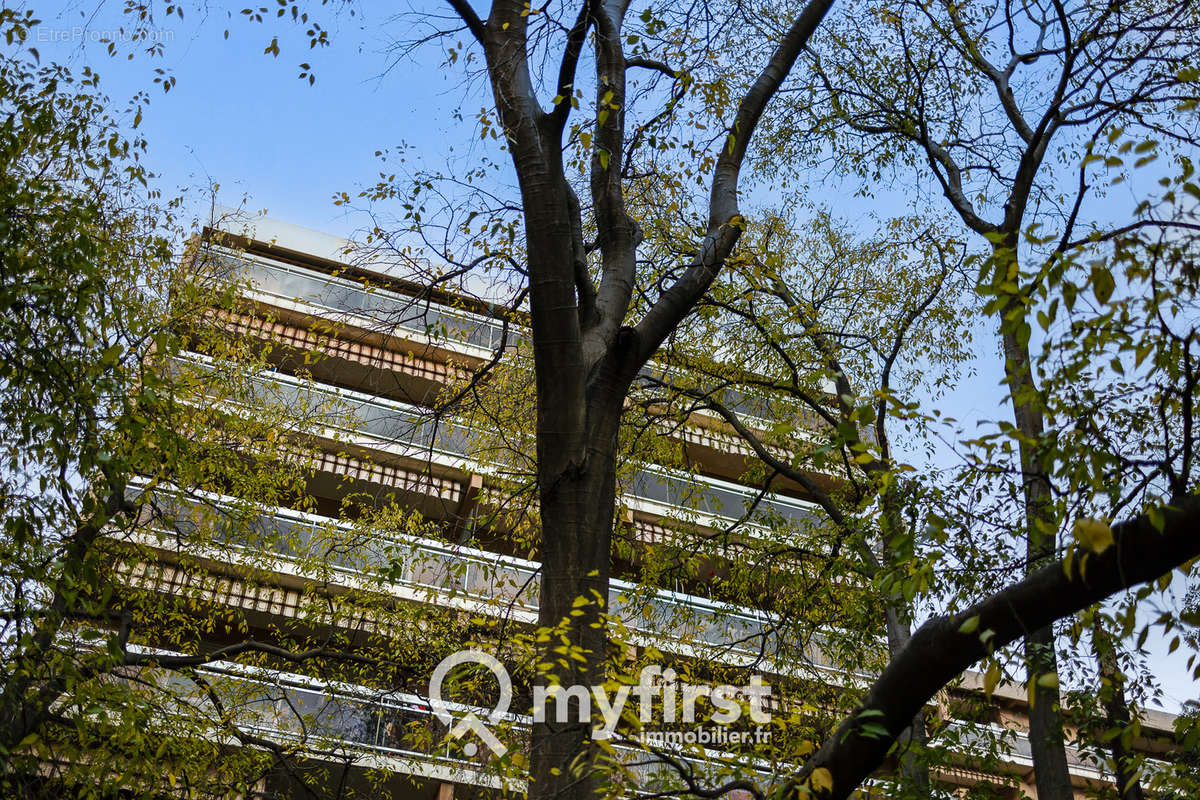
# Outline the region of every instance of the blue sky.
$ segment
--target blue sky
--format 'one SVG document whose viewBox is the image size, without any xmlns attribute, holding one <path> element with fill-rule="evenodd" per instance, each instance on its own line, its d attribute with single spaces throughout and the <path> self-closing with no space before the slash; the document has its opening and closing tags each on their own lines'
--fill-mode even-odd
<svg viewBox="0 0 1200 800">
<path fill-rule="evenodd" d="M 322 21 L 331 34 L 331 46 L 310 51 L 301 27 L 255 23 L 214 9 L 205 17 L 188 8 L 184 18 L 160 18 L 152 30 L 165 46 L 161 57 L 137 53 L 132 61 L 110 57 L 94 38 L 128 24 L 116 3 L 67 3 L 59 13 L 36 7 L 43 24 L 35 43 L 44 58 L 54 58 L 77 68 L 88 64 L 101 75 L 101 87 L 116 101 L 150 86 L 151 99 L 140 130 L 149 141 L 149 165 L 162 176 L 162 188 L 169 192 L 184 188 L 193 196 L 211 181 L 220 185 L 219 202 L 235 206 L 248 194 L 248 207 L 289 222 L 344 236 L 363 226 L 362 218 L 348 217 L 331 203 L 331 195 L 370 183 L 379 171 L 375 151 L 406 141 L 421 152 L 438 152 L 466 133 L 449 115 L 463 94 L 461 76 L 441 70 L 436 53 L 427 49 L 428 63 L 407 62 L 381 79 L 389 61 L 379 27 L 392 12 L 372 10 L 327 14 Z M 168 94 L 153 84 L 156 69 L 164 69 L 177 80 Z M 318 80 L 312 85 L 298 79 L 298 63 L 311 62 Z M 274 33 L 281 33 L 278 58 L 262 52 Z M 195 197 L 191 208 L 203 216 L 205 204 Z"/>
<path fill-rule="evenodd" d="M 344 191 L 353 194 L 376 179 L 382 167 L 374 152 L 405 143 L 436 167 L 453 147 L 458 154 L 470 153 L 477 135 L 471 114 L 491 101 L 475 85 L 471 96 L 459 68 L 443 68 L 437 48 L 425 48 L 420 57 L 395 64 L 386 52 L 388 35 L 410 35 L 386 3 L 357 4 L 354 17 L 346 11 L 320 10 L 322 25 L 330 31 L 331 46 L 310 51 L 302 28 L 273 22 L 261 26 L 213 8 L 206 16 L 186 7 L 184 17 L 159 18 L 153 32 L 165 44 L 162 57 L 136 52 L 133 60 L 109 56 L 96 38 L 127 24 L 117 3 L 90 0 L 36 9 L 44 23 L 35 43 L 44 58 L 62 61 L 77 69 L 87 64 L 101 74 L 101 87 L 118 102 L 149 86 L 151 97 L 140 131 L 149 141 L 148 164 L 161 175 L 161 188 L 169 194 L 185 190 L 190 215 L 205 220 L 209 201 L 202 188 L 219 183 L 218 202 L 262 210 L 276 219 L 349 238 L 368 224 L 366 216 L 333 206 L 332 194 Z M 998 363 L 984 341 L 989 332 L 982 333 L 981 375 L 949 399 L 950 412 L 961 419 L 1008 417 L 998 382 Z M 1181 654 L 1166 660 L 1164 642 L 1151 642 L 1167 688 L 1169 709 L 1196 692 L 1184 675 Z M 164 93 L 152 83 L 159 68 L 177 79 L 170 93 Z M 317 79 L 313 86 L 297 77 L 303 60 L 312 63 Z M 281 51 L 277 58 L 262 51 L 277 32 Z M 461 106 L 467 114 L 466 122 L 456 121 L 452 111 Z"/>
</svg>

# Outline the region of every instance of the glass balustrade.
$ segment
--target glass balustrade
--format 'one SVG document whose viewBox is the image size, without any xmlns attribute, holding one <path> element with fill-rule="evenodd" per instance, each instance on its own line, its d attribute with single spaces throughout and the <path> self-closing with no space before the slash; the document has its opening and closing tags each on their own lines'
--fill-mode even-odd
<svg viewBox="0 0 1200 800">
<path fill-rule="evenodd" d="M 248 281 L 256 290 L 287 300 L 298 300 L 332 313 L 353 314 L 393 328 L 398 328 L 434 338 L 448 339 L 495 350 L 504 339 L 503 324 L 499 321 L 443 305 L 377 288 L 370 288 L 346 279 L 252 256 L 213 249 L 208 254 L 229 277 Z M 747 424 L 762 425 L 779 416 L 772 409 L 774 403 L 762 395 L 726 388 L 716 394 L 730 409 L 746 417 Z M 814 412 L 799 406 L 791 410 L 804 425 L 815 425 L 820 423 Z M 506 340 L 510 347 L 524 340 L 526 333 L 518 326 L 510 325 Z M 643 371 L 646 375 L 666 379 L 670 372 L 649 364 Z"/>
<path fill-rule="evenodd" d="M 379 288 L 370 287 L 345 279 L 244 255 L 214 250 L 209 251 L 208 256 L 229 278 L 245 280 L 256 290 L 286 300 L 297 300 L 335 315 L 353 315 L 369 321 L 368 328 L 389 330 L 400 329 L 438 340 L 456 341 L 492 350 L 497 349 L 503 340 L 503 323 L 471 313 Z M 513 344 L 520 332 L 510 325 L 507 342 Z"/>
<path fill-rule="evenodd" d="M 302 384 L 283 374 L 261 377 L 254 379 L 272 399 L 296 407 L 322 410 L 323 423 L 349 434 L 365 434 L 377 441 L 436 451 L 446 455 L 463 458 L 469 457 L 470 429 L 450 419 L 434 419 L 428 412 L 412 407 L 346 391 L 339 391 L 314 384 Z"/>
<path fill-rule="evenodd" d="M 302 676 L 252 669 L 224 661 L 202 668 L 241 726 L 264 735 L 304 742 L 315 748 L 326 746 L 441 762 L 462 771 L 479 772 L 486 757 L 465 758 L 455 743 L 446 740 L 447 726 L 435 716 L 425 698 L 408 693 L 375 691 L 359 686 L 321 686 Z M 990 726 L 952 722 L 960 747 L 969 752 L 987 752 L 998 737 L 1002 744 L 1000 751 L 1028 761 L 1031 749 L 1026 735 Z M 615 749 L 643 788 L 653 783 L 669 782 L 677 777 L 672 768 L 640 749 L 619 744 Z M 507 715 L 505 740 L 509 746 L 525 747 L 528 741 L 530 716 L 512 713 Z M 1097 766 L 1076 747 L 1068 745 L 1067 754 L 1072 771 L 1096 772 Z M 683 758 L 700 776 L 718 770 L 718 763 L 688 755 Z M 767 786 L 792 769 L 785 766 L 774 775 L 763 766 L 745 764 Z M 452 706 L 453 717 L 469 711 L 486 719 L 487 709 Z M 1146 772 L 1153 774 L 1166 767 L 1164 762 L 1147 759 Z M 472 780 L 468 772 L 459 772 L 461 779 Z"/>
<path fill-rule="evenodd" d="M 409 757 L 440 762 L 459 770 L 459 779 L 472 781 L 471 772 L 481 772 L 489 753 L 468 759 L 461 752 L 461 742 L 446 741 L 447 726 L 433 713 L 425 698 L 405 693 L 372 691 L 362 687 L 319 687 L 301 676 L 284 673 L 248 674 L 248 669 L 235 664 L 220 662 L 202 669 L 242 728 L 281 740 L 301 741 L 317 750 L 326 747 L 374 752 L 389 756 Z M 669 765 L 649 755 L 645 750 L 619 744 L 616 749 L 625 765 L 643 787 L 677 779 L 677 774 Z M 504 738 L 508 746 L 527 747 L 530 724 L 529 715 L 508 714 Z M 681 757 L 700 779 L 710 772 L 715 775 L 719 765 L 690 755 Z M 462 707 L 450 709 L 453 717 L 470 710 L 483 719 L 489 714 L 486 709 Z M 748 765 L 768 785 L 774 777 L 763 768 Z"/>
<path fill-rule="evenodd" d="M 390 583 L 436 595 L 463 597 L 536 612 L 536 563 L 519 561 L 472 548 L 450 548 L 433 541 L 416 538 L 381 536 L 376 530 L 365 534 L 333 520 L 276 508 L 271 515 L 253 514 L 223 502 L 205 505 L 157 496 L 154 502 L 184 540 L 201 526 L 218 543 L 256 553 L 265 553 L 294 560 L 299 563 L 320 563 L 351 574 L 387 574 Z"/>
<path fill-rule="evenodd" d="M 956 720 L 950 723 L 949 727 L 962 747 L 980 756 L 986 755 L 992 748 L 994 743 L 999 743 L 998 751 L 1032 762 L 1032 746 L 1027 736 L 995 725 Z M 1069 766 L 1075 769 L 1097 770 L 1097 765 L 1081 748 L 1069 743 L 1065 747 L 1066 758 Z"/>
<path fill-rule="evenodd" d="M 338 392 L 313 385 L 300 385 L 287 376 L 279 375 L 258 379 L 273 399 L 309 408 L 327 408 L 333 425 L 350 434 L 364 433 L 378 441 L 409 445 L 464 459 L 471 458 L 471 429 L 450 419 L 437 419 L 419 409 L 348 392 Z M 760 498 L 755 490 L 699 476 L 683 476 L 656 469 L 643 469 L 636 474 L 628 490 L 630 496 L 698 512 L 733 522 L 744 519 L 763 526 L 777 520 L 801 528 L 817 520 L 809 504 L 774 494 L 768 494 Z"/>
<path fill-rule="evenodd" d="M 342 749 L 378 751 L 386 755 L 446 761 L 461 767 L 478 767 L 453 752 L 445 740 L 446 728 L 418 698 L 396 693 L 372 693 L 363 688 L 357 694 L 341 693 L 304 684 L 300 676 L 280 674 L 258 678 L 239 673 L 236 665 L 230 664 L 224 668 L 205 668 L 205 672 L 214 677 L 213 684 L 227 705 L 234 710 L 239 725 L 256 733 L 281 739 L 300 740 L 315 748 L 332 746 Z"/>
<path fill-rule="evenodd" d="M 797 401 L 788 399 L 782 393 L 773 399 L 764 392 L 746 391 L 727 386 L 712 392 L 711 397 L 736 414 L 742 423 L 752 428 L 767 428 L 786 414 L 803 427 L 819 427 L 825 424 L 818 414 Z M 695 376 L 686 374 L 684 370 L 651 363 L 642 368 L 641 373 L 653 387 L 658 380 L 669 384 L 678 378 L 680 385 L 689 386 L 694 383 Z M 717 412 L 706 408 L 697 408 L 698 413 L 718 419 L 723 419 Z"/>
<path fill-rule="evenodd" d="M 683 476 L 656 469 L 644 469 L 635 474 L 629 493 L 632 497 L 646 499 L 682 509 L 695 511 L 733 522 L 743 519 L 754 524 L 766 525 L 779 520 L 801 530 L 819 521 L 810 504 L 775 494 L 761 496 L 753 489 L 699 476 Z"/>
<path fill-rule="evenodd" d="M 265 403 L 276 403 L 320 418 L 324 425 L 350 435 L 363 434 L 382 443 L 398 444 L 463 460 L 472 459 L 471 443 L 473 434 L 470 428 L 451 419 L 433 417 L 428 410 L 319 384 L 301 382 L 289 375 L 279 373 L 253 378 L 255 389 Z M 780 521 L 800 530 L 818 521 L 810 504 L 772 493 L 760 497 L 754 489 L 702 476 L 673 474 L 661 469 L 646 468 L 637 473 L 628 489 L 629 496 L 711 516 L 733 523 L 743 520 L 762 526 Z M 188 362 L 195 368 L 205 369 L 203 362 Z"/>
<path fill-rule="evenodd" d="M 538 563 L 472 548 L 448 546 L 433 540 L 404 536 L 381 536 L 378 531 L 360 532 L 339 521 L 280 508 L 265 515 L 240 509 L 226 499 L 203 504 L 158 494 L 154 501 L 172 528 L 185 539 L 200 527 L 217 542 L 253 553 L 265 553 L 305 563 L 320 563 L 350 574 L 385 574 L 393 585 L 428 594 L 429 601 L 443 603 L 458 597 L 505 612 L 510 608 L 536 614 L 538 606 Z M 780 643 L 771 618 L 766 612 L 726 606 L 692 596 L 641 587 L 616 579 L 610 583 L 610 613 L 628 629 L 657 641 L 716 648 L 742 659 L 775 653 Z"/>
</svg>

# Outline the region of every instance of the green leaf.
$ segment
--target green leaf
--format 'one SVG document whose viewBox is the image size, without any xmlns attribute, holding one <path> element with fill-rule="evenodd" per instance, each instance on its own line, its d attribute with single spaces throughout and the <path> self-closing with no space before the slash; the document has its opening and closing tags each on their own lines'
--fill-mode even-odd
<svg viewBox="0 0 1200 800">
<path fill-rule="evenodd" d="M 1101 554 L 1115 542 L 1111 527 L 1101 520 L 1086 518 L 1076 519 L 1073 528 L 1073 535 L 1078 544 L 1084 549 L 1095 554 Z"/>
<path fill-rule="evenodd" d="M 1111 272 L 1105 265 L 1094 265 L 1092 268 L 1091 277 L 1094 296 L 1099 303 L 1104 304 L 1112 297 L 1115 287 L 1115 283 Z"/>
<path fill-rule="evenodd" d="M 984 690 L 986 695 L 990 697 L 1001 679 L 1002 674 L 998 666 L 994 664 L 990 664 L 984 675 Z"/>
<path fill-rule="evenodd" d="M 1036 682 L 1039 687 L 1053 689 L 1057 689 L 1059 686 L 1059 678 L 1057 673 L 1050 672 L 1039 675 Z"/>
</svg>

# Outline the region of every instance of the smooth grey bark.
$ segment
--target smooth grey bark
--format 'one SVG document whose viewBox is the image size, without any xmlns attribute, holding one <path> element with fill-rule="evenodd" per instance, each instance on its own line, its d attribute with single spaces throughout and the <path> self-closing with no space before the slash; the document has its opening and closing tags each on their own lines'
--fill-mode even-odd
<svg viewBox="0 0 1200 800">
<path fill-rule="evenodd" d="M 1006 376 L 1016 426 L 1022 437 L 1018 444 L 1025 502 L 1026 534 L 1026 574 L 1033 574 L 1050 560 L 1057 548 L 1053 531 L 1058 527 L 1049 511 L 1050 483 L 1038 461 L 1037 441 L 1043 436 L 1045 423 L 1031 371 L 1028 345 L 1020 343 L 1015 331 L 1004 322 L 1011 305 L 1007 303 L 1000 311 Z M 1046 687 L 1038 679 L 1043 675 L 1058 673 L 1058 661 L 1052 622 L 1027 633 L 1023 643 L 1027 682 L 1034 687 L 1029 715 L 1028 735 L 1039 798 L 1046 800 L 1073 800 L 1074 796 L 1066 754 L 1060 693 L 1056 683 Z M 1008 250 L 1009 257 L 997 256 L 1001 270 L 1009 263 L 1015 263 L 1015 250 Z M 1007 244 L 1016 248 L 1016 234 L 1010 233 Z"/>
<path fill-rule="evenodd" d="M 899 771 L 904 782 L 910 791 L 920 795 L 929 795 L 931 784 L 928 768 L 921 752 L 927 741 L 926 722 L 922 707 L 913 717 L 909 726 L 896 739 L 901 748 Z M 903 598 L 894 596 L 892 600 L 892 606 L 888 609 L 886 623 L 889 653 L 894 659 L 907 645 L 911 638 L 911 627 L 908 620 L 897 613 L 896 609 L 905 607 Z"/>
</svg>

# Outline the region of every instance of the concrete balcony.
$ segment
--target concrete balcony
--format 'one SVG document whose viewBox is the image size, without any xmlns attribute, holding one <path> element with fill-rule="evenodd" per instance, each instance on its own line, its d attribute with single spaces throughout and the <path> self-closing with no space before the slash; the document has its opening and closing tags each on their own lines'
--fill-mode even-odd
<svg viewBox="0 0 1200 800">
<path fill-rule="evenodd" d="M 282 372 L 253 377 L 255 400 L 290 409 L 309 420 L 313 434 L 333 442 L 397 458 L 416 470 L 436 465 L 441 477 L 453 480 L 464 473 L 488 476 L 493 470 L 489 464 L 476 462 L 470 442 L 479 434 L 452 418 L 433 416 L 428 409 L 320 383 L 303 381 Z M 790 534 L 803 536 L 808 527 L 820 524 L 822 517 L 813 503 L 775 493 L 765 493 L 743 485 L 701 475 L 688 474 L 657 467 L 639 469 L 617 503 L 645 514 L 677 520 L 719 531 L 735 528 L 754 538 L 770 537 L 773 527 L 783 524 Z M 207 370 L 207 360 L 197 355 L 186 362 L 188 368 Z"/>
<path fill-rule="evenodd" d="M 434 418 L 427 409 L 321 384 L 303 382 L 281 373 L 262 376 L 255 381 L 262 387 L 264 402 L 280 403 L 291 408 L 322 408 L 327 435 L 342 443 L 411 460 L 418 464 L 434 463 L 448 469 L 486 475 L 492 472 L 488 465 L 475 462 L 470 444 L 476 433 L 451 418 Z M 762 493 L 746 486 L 704 476 L 680 473 L 649 466 L 637 472 L 620 503 L 644 513 L 681 520 L 717 530 L 738 526 L 758 538 L 767 534 L 772 526 L 782 523 L 798 533 L 821 519 L 813 503 L 774 493 Z"/>
<path fill-rule="evenodd" d="M 447 740 L 448 726 L 434 714 L 428 697 L 408 692 L 379 690 L 352 684 L 325 682 L 298 674 L 219 661 L 200 669 L 244 730 L 283 744 L 300 744 L 310 756 L 344 763 L 348 758 L 358 767 L 379 769 L 423 779 L 516 792 L 524 790 L 524 780 L 519 776 L 502 775 L 487 767 L 492 754 L 482 747 L 472 756 L 462 749 L 470 740 Z M 992 726 L 952 723 L 955 739 L 954 751 L 971 760 L 993 751 L 1003 772 L 1026 777 L 1031 769 L 1028 739 L 1022 734 Z M 708 747 L 683 753 L 678 747 L 657 742 L 654 746 L 687 764 L 701 781 L 709 772 L 715 777 L 721 763 L 738 762 L 765 790 L 785 780 L 797 767 L 789 764 L 769 764 Z M 615 753 L 643 790 L 673 788 L 678 777 L 673 767 L 632 744 L 617 744 Z M 508 748 L 527 747 L 531 716 L 510 710 L 491 726 Z M 1112 781 L 1114 776 L 1092 764 L 1077 747 L 1067 746 L 1071 775 L 1078 786 Z M 455 720 L 469 712 L 485 720 L 492 710 L 447 701 L 447 709 Z M 1163 762 L 1149 758 L 1145 767 L 1150 776 L 1168 766 Z M 186 680 L 172 677 L 177 692 L 187 694 Z M 870 783 L 886 793 L 887 778 L 877 778 Z"/>
<path fill-rule="evenodd" d="M 417 343 L 456 350 L 473 359 L 488 358 L 503 340 L 503 324 L 498 320 L 352 280 L 254 255 L 210 245 L 203 257 L 218 265 L 220 273 L 249 284 L 249 298 L 276 307 L 369 331 L 408 338 Z M 507 342 L 515 344 L 520 331 L 510 326 Z"/>
<path fill-rule="evenodd" d="M 211 495 L 199 502 L 163 496 L 160 491 L 155 502 L 168 516 L 157 537 L 139 540 L 166 555 L 182 550 L 217 565 L 234 561 L 277 573 L 285 583 L 297 585 L 310 580 L 314 563 L 331 570 L 346 587 L 383 592 L 400 599 L 534 624 L 538 619 L 539 563 L 415 536 L 360 531 L 340 520 L 281 508 L 265 509 L 252 515 L 236 507 L 232 499 Z M 682 656 L 715 657 L 727 664 L 753 665 L 760 671 L 844 682 L 866 678 L 845 673 L 821 654 L 819 641 L 801 645 L 789 641 L 778 619 L 764 611 L 711 601 L 701 597 L 614 580 L 610 582 L 609 613 L 628 632 L 630 644 L 653 647 Z M 211 541 L 207 549 L 188 542 Z"/>
<path fill-rule="evenodd" d="M 510 348 L 525 340 L 526 332 L 520 325 L 510 325 L 506 339 L 501 321 L 462 309 L 410 296 L 253 254 L 210 245 L 204 256 L 218 264 L 222 273 L 234 279 L 246 281 L 251 289 L 249 297 L 270 306 L 351 326 L 369 332 L 382 332 L 411 339 L 415 343 L 455 350 L 473 359 L 487 359 L 505 341 Z M 748 427 L 761 430 L 770 427 L 779 414 L 778 404 L 765 397 L 727 388 L 717 394 L 729 409 L 740 414 Z M 823 424 L 809 409 L 798 407 L 791 409 L 801 427 L 815 429 Z M 670 371 L 650 364 L 642 371 L 648 376 L 669 380 Z M 706 408 L 695 413 L 719 420 L 719 416 Z"/>
<path fill-rule="evenodd" d="M 501 775 L 488 766 L 492 753 L 481 746 L 475 756 L 466 756 L 462 747 L 473 740 L 446 740 L 447 726 L 434 714 L 427 697 L 406 692 L 377 690 L 351 684 L 329 684 L 302 675 L 218 661 L 199 670 L 218 693 L 242 730 L 282 744 L 299 744 L 310 757 L 403 774 L 423 779 L 516 792 L 525 791 L 525 780 L 521 776 Z M 678 788 L 678 775 L 672 767 L 640 748 L 619 743 L 614 751 L 643 791 L 652 786 Z M 769 766 L 708 748 L 700 753 L 673 754 L 689 766 L 699 780 L 716 780 L 720 761 L 738 760 L 766 787 L 786 776 L 772 773 Z M 505 713 L 499 724 L 501 740 L 509 748 L 526 748 L 531 724 L 529 714 Z M 486 720 L 491 710 L 448 702 L 448 709 L 455 720 L 468 712 Z M 175 678 L 173 690 L 185 696 L 189 693 L 186 681 Z M 670 746 L 659 746 L 670 753 Z"/>
</svg>

